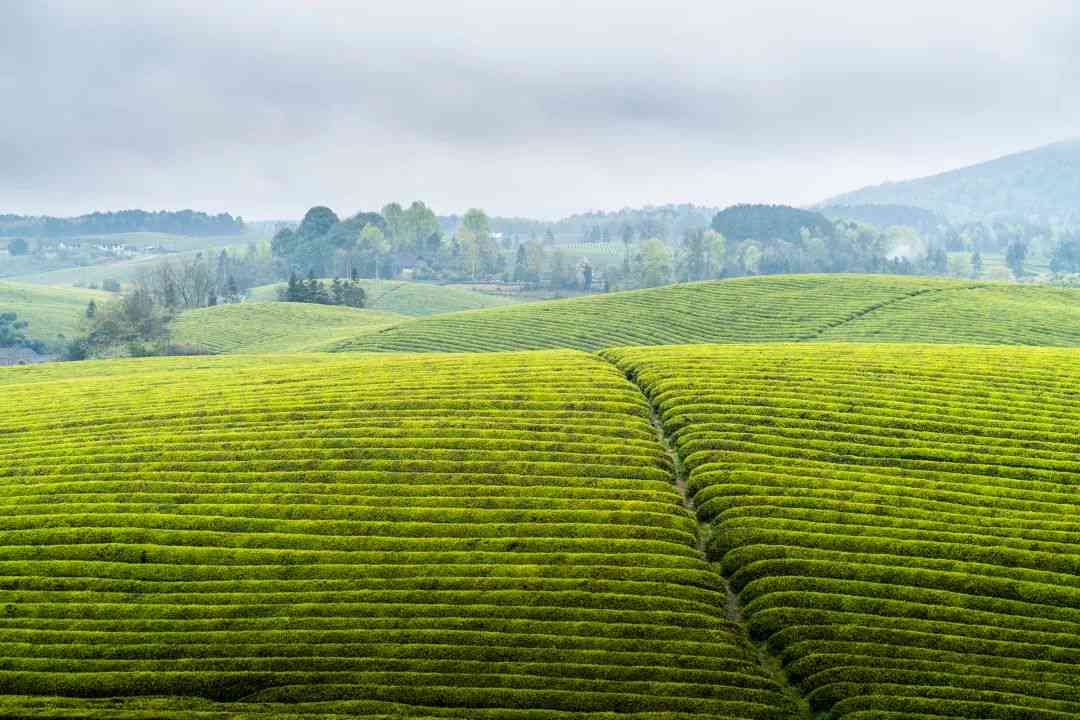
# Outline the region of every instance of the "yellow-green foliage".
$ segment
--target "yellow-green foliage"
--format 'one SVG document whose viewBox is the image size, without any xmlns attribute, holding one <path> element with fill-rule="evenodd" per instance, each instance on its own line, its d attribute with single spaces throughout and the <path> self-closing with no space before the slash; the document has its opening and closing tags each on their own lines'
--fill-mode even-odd
<svg viewBox="0 0 1080 720">
<path fill-rule="evenodd" d="M 1043 286 L 1025 286 L 901 276 L 867 275 L 808 275 L 760 277 L 679 285 L 417 319 L 381 332 L 333 343 L 325 349 L 336 351 L 496 351 L 567 347 L 591 351 L 622 345 L 657 345 L 711 342 L 799 341 L 836 339 L 1003 344 L 1080 345 L 1080 290 L 1057 290 Z"/>
<path fill-rule="evenodd" d="M 1074 350 L 915 346 L 806 344 L 619 349 L 604 354 L 638 381 L 652 399 L 689 472 L 688 485 L 701 518 L 712 523 L 709 550 L 738 592 L 752 633 L 768 642 L 815 708 L 837 718 L 1080 718 L 1080 353 Z"/>
<path fill-rule="evenodd" d="M 896 303 L 825 332 L 822 337 L 831 340 L 884 341 L 909 341 L 984 344 L 1009 344 L 1067 346 L 1080 345 L 1080 290 L 1033 285 L 993 285 L 969 290 L 928 293 Z"/>
<path fill-rule="evenodd" d="M 173 324 L 173 342 L 205 348 L 213 352 L 228 352 L 239 353 L 304 351 L 341 337 L 350 337 L 395 323 L 408 318 L 397 314 L 364 309 L 303 303 L 267 302 L 251 302 L 208 307 L 182 313 Z"/>
<path fill-rule="evenodd" d="M 357 281 L 367 295 L 367 309 L 413 316 L 422 316 L 476 309 L 497 307 L 517 303 L 513 297 L 491 295 L 470 290 L 432 284 L 391 280 L 378 280 L 362 279 Z M 284 283 L 255 287 L 250 293 L 251 299 L 261 301 L 278 299 L 277 290 L 284 287 Z"/>
<path fill-rule="evenodd" d="M 89 302 L 93 300 L 100 305 L 116 297 L 113 293 L 73 288 L 17 283 L 0 281 L 0 312 L 15 312 L 21 320 L 25 320 L 29 323 L 26 333 L 32 338 L 54 343 L 60 334 L 70 338 L 76 334 Z"/>
<path fill-rule="evenodd" d="M 250 356 L 122 360 L 0 370 L 4 401 L 0 430 L 0 710 L 5 717 L 242 717 L 263 714 L 552 719 L 628 717 L 788 719 L 795 709 L 726 616 L 724 589 L 696 546 L 697 523 L 685 513 L 644 397 L 613 365 L 582 353 L 560 351 L 498 355 Z"/>
<path fill-rule="evenodd" d="M 376 335 L 337 343 L 327 349 L 347 351 L 491 351 L 568 347 L 586 350 L 625 345 L 818 339 L 823 332 L 871 310 L 932 290 L 967 288 L 971 283 L 925 278 L 843 275 L 777 276 L 687 284 L 417 319 Z"/>
</svg>

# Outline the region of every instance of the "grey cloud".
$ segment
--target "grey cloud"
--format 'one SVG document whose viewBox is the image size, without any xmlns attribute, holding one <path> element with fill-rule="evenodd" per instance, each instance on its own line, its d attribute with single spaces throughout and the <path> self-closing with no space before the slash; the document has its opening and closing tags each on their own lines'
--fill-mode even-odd
<svg viewBox="0 0 1080 720">
<path fill-rule="evenodd" d="M 716 204 L 755 199 L 800 203 L 883 179 L 930 172 L 1071 135 L 1080 109 L 1078 31 L 1073 3 L 1038 0 L 1019 9 L 973 2 L 885 4 L 848 1 L 805 4 L 767 0 L 734 11 L 714 2 L 456 3 L 405 1 L 388 4 L 246 2 L 118 4 L 27 1 L 14 3 L 0 28 L 0 90 L 10 99 L 0 120 L 0 195 L 8 211 L 67 213 L 103 207 L 187 205 L 259 216 L 298 215 L 307 205 L 325 201 L 346 211 L 421 196 L 447 212 L 478 204 L 499 213 L 550 215 L 584 209 L 671 201 Z"/>
</svg>

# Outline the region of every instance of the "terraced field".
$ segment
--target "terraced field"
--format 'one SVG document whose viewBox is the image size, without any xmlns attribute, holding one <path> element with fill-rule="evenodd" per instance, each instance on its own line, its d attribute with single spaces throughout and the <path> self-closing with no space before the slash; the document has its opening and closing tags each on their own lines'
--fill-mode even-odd
<svg viewBox="0 0 1080 720">
<path fill-rule="evenodd" d="M 589 351 L 620 345 L 654 345 L 702 342 L 738 342 L 815 339 L 834 325 L 842 324 L 863 313 L 918 294 L 951 288 L 966 288 L 971 284 L 937 279 L 890 276 L 805 276 L 760 277 L 680 285 L 423 318 L 374 334 L 332 344 L 327 349 L 338 351 L 499 351 L 566 347 Z"/>
<path fill-rule="evenodd" d="M 504 718 L 799 718 L 799 706 L 767 672 L 728 614 L 721 580 L 698 551 L 697 523 L 685 512 L 672 478 L 670 457 L 658 440 L 644 396 L 612 365 L 579 352 L 397 356 L 288 355 L 98 361 L 0 371 L 5 410 L 0 425 L 0 717 L 213 718 L 313 716 Z"/>
<path fill-rule="evenodd" d="M 785 670 L 817 710 L 847 720 L 956 717 L 1048 720 L 1080 717 L 1080 355 L 1070 350 L 886 345 L 780 344 L 768 346 L 693 346 L 610 350 L 604 353 L 647 391 L 684 464 L 686 483 L 700 518 L 711 524 L 708 551 L 738 592 L 750 631 L 782 659 Z"/>
<path fill-rule="evenodd" d="M 365 309 L 300 303 L 268 302 L 248 302 L 202 308 L 182 313 L 173 323 L 174 342 L 203 348 L 216 353 L 292 352 L 312 349 L 338 338 L 351 337 L 408 319 L 402 315 Z"/>
<path fill-rule="evenodd" d="M 79 321 L 84 315 L 87 304 L 92 300 L 101 303 L 117 297 L 113 293 L 81 289 L 16 283 L 0 281 L 0 312 L 15 312 L 21 320 L 29 321 L 27 332 L 30 337 L 47 342 L 55 342 L 60 334 L 70 337 L 76 334 Z"/>
<path fill-rule="evenodd" d="M 319 349 L 334 351 L 412 351 L 429 352 L 522 350 L 564 347 L 590 351 L 616 346 L 697 343 L 841 340 L 868 342 L 924 342 L 1080 346 L 1080 291 L 1037 286 L 878 275 L 763 276 L 690 284 L 422 318 L 372 333 L 333 342 Z"/>
<path fill-rule="evenodd" d="M 823 333 L 822 339 L 853 341 L 910 341 L 982 344 L 1010 344 L 1064 346 L 1080 346 L 1080 290 L 1030 285 L 992 285 L 959 292 L 926 293 L 891 305 L 879 312 L 872 312 Z"/>
<path fill-rule="evenodd" d="M 464 289 L 425 283 L 384 280 L 371 280 L 363 279 L 358 282 L 367 295 L 366 309 L 376 310 L 410 316 L 423 316 L 516 304 L 515 298 L 487 294 Z M 254 288 L 250 292 L 251 299 L 258 301 L 276 301 L 278 289 L 285 286 L 283 282 Z"/>
</svg>

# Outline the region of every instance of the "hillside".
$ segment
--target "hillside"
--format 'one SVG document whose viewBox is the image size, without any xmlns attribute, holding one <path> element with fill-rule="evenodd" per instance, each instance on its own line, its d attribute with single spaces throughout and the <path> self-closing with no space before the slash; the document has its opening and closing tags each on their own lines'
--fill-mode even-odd
<svg viewBox="0 0 1080 720">
<path fill-rule="evenodd" d="M 0 371 L 8 410 L 0 416 L 0 688 L 0 714 L 9 717 L 415 717 L 506 718 L 720 717 L 771 720 L 801 716 L 798 701 L 764 667 L 739 626 L 729 621 L 724 584 L 698 551 L 697 525 L 682 506 L 667 452 L 657 438 L 644 397 L 613 365 L 578 352 L 532 354 L 353 357 L 320 355 L 103 361 Z"/>
<path fill-rule="evenodd" d="M 74 288 L 44 286 L 0 281 L 0 312 L 15 312 L 21 320 L 28 321 L 27 333 L 29 337 L 55 344 L 60 333 L 69 338 L 76 334 L 79 321 L 84 315 L 88 303 L 93 299 L 100 304 L 116 297 L 112 293 Z"/>
<path fill-rule="evenodd" d="M 243 253 L 248 246 L 243 237 L 228 236 L 204 238 L 188 238 L 169 247 L 184 247 L 189 249 L 167 254 L 148 254 L 128 259 L 35 272 L 30 272 L 7 278 L 14 282 L 53 285 L 100 285 L 103 280 L 114 279 L 122 283 L 128 282 L 139 274 L 166 260 L 176 262 L 186 258 L 190 259 L 208 252 L 216 254 L 223 250 L 233 253 Z"/>
<path fill-rule="evenodd" d="M 467 310 L 496 307 L 513 304 L 517 301 L 509 297 L 491 295 L 463 289 L 425 283 L 385 280 L 360 279 L 359 283 L 367 295 L 367 309 L 413 316 L 425 316 Z M 278 283 L 254 288 L 250 292 L 251 299 L 259 301 L 276 300 L 278 289 L 283 288 L 286 283 Z"/>
<path fill-rule="evenodd" d="M 567 347 L 591 351 L 619 345 L 654 345 L 709 342 L 744 342 L 837 339 L 956 342 L 961 338 L 988 344 L 1031 344 L 1080 345 L 1080 291 L 930 278 L 875 275 L 810 275 L 802 276 L 770 276 L 688 284 L 424 318 L 325 346 L 332 351 L 494 351 Z M 990 288 L 974 294 L 972 288 Z"/>
<path fill-rule="evenodd" d="M 833 718 L 1080 718 L 1080 356 L 1074 350 L 806 344 L 749 347 L 690 346 L 609 351 L 606 356 L 637 380 L 651 399 L 684 464 L 684 480 L 700 519 L 709 524 L 708 555 L 729 578 L 752 636 L 764 643 L 815 710 Z"/>
<path fill-rule="evenodd" d="M 991 285 L 963 291 L 925 293 L 867 314 L 821 333 L 824 340 L 958 343 L 1063 346 L 1080 346 L 1080 290 L 1030 285 Z"/>
<path fill-rule="evenodd" d="M 203 348 L 216 353 L 244 353 L 301 351 L 324 344 L 336 338 L 350 337 L 407 319 L 404 315 L 355 308 L 299 303 L 271 302 L 251 302 L 247 303 L 218 305 L 184 312 L 173 322 L 173 339 L 176 343 Z"/>
<path fill-rule="evenodd" d="M 928 177 L 864 188 L 828 199 L 820 206 L 899 205 L 914 206 L 939 213 L 953 222 L 964 222 L 996 217 L 1016 217 L 1043 224 L 1080 224 L 1080 141 L 1069 141 L 1051 145 Z"/>
<path fill-rule="evenodd" d="M 0 714 L 6 717 L 153 718 L 318 717 L 644 720 L 648 718 L 838 719 L 1071 718 L 1080 714 L 1080 398 L 1080 358 L 1074 350 L 920 345 L 771 343 L 613 349 L 596 356 L 566 350 L 529 353 L 359 356 L 318 354 L 118 360 L 0 369 L 7 410 L 0 418 Z"/>
</svg>

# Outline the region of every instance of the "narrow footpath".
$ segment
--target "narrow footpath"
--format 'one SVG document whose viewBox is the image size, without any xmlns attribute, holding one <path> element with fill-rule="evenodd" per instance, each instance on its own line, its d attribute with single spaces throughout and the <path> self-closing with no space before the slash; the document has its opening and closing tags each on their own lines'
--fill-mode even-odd
<svg viewBox="0 0 1080 720">
<path fill-rule="evenodd" d="M 796 686 L 792 684 L 784 672 L 780 660 L 768 652 L 764 642 L 755 642 L 747 633 L 741 602 L 720 569 L 720 564 L 709 560 L 707 550 L 708 541 L 712 533 L 712 526 L 707 522 L 702 522 L 699 518 L 691 495 L 688 490 L 688 477 L 682 459 L 672 438 L 665 430 L 658 408 L 638 381 L 630 374 L 626 374 L 627 379 L 636 386 L 650 406 L 651 420 L 659 442 L 671 458 L 675 483 L 687 512 L 697 523 L 697 542 L 699 552 L 719 579 L 726 594 L 726 614 L 728 619 L 739 627 L 743 639 L 748 646 L 753 648 L 764 671 L 780 685 L 788 696 L 801 710 L 797 720 L 809 720 L 814 717 L 808 702 Z"/>
</svg>

